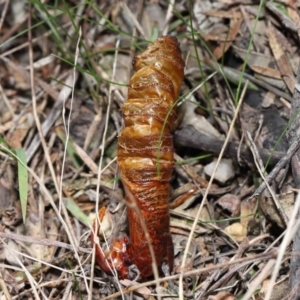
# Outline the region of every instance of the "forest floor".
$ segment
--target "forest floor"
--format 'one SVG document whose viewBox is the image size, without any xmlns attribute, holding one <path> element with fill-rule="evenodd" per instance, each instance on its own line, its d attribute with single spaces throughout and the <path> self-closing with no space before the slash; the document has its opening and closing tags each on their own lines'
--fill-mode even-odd
<svg viewBox="0 0 300 300">
<path fill-rule="evenodd" d="M 250 299 L 293 300 L 300 299 L 300 238 L 298 213 L 300 202 L 297 192 L 300 187 L 300 116 L 299 26 L 299 0 L 270 1 L 232 0 L 159 1 L 155 0 L 99 1 L 0 0 L 0 299 L 200 299 L 217 300 Z M 184 77 L 176 103 L 178 118 L 173 127 L 175 165 L 170 183 L 169 211 L 174 253 L 174 267 L 171 273 L 156 274 L 157 266 L 148 263 L 155 275 L 146 279 L 117 277 L 105 273 L 96 263 L 95 245 L 91 244 L 94 220 L 99 209 L 106 209 L 105 216 L 101 215 L 101 235 L 93 241 L 105 250 L 121 232 L 128 233 L 125 194 L 117 163 L 118 138 L 124 125 L 121 109 L 127 98 L 128 84 L 134 72 L 133 59 L 161 35 L 177 37 L 185 64 Z M 160 223 L 157 205 L 147 198 L 153 218 Z M 160 117 L 146 112 L 139 115 L 148 123 Z"/>
</svg>

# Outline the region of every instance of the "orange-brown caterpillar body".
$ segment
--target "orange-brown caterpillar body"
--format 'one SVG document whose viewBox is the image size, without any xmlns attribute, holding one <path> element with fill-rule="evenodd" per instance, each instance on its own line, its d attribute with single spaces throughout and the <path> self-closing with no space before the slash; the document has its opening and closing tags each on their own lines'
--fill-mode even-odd
<svg viewBox="0 0 300 300">
<path fill-rule="evenodd" d="M 129 82 L 128 98 L 122 109 L 125 126 L 118 140 L 118 152 L 117 157 L 122 181 L 125 191 L 125 195 L 128 205 L 129 241 L 125 238 L 113 242 L 108 251 L 103 255 L 101 249 L 97 249 L 97 256 L 98 262 L 104 271 L 109 272 L 113 265 L 117 271 L 120 278 L 128 277 L 128 267 L 132 264 L 136 265 L 142 277 L 146 278 L 152 275 L 151 257 L 148 243 L 142 228 L 141 219 L 146 225 L 159 269 L 164 261 L 168 263 L 170 271 L 173 267 L 173 247 L 169 224 L 169 184 L 174 164 L 174 155 L 173 140 L 171 133 L 177 118 L 175 110 L 175 105 L 184 75 L 184 64 L 178 42 L 175 38 L 165 36 L 159 38 L 154 42 L 140 55 L 135 58 L 134 63 L 135 73 Z"/>
</svg>

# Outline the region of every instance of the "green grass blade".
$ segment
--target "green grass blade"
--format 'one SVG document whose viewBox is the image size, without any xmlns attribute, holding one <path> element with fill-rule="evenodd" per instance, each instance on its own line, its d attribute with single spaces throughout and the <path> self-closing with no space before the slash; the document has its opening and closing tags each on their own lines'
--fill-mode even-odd
<svg viewBox="0 0 300 300">
<path fill-rule="evenodd" d="M 68 142 L 67 144 L 66 136 L 64 131 L 58 128 L 56 131 L 57 134 L 60 139 L 64 144 L 67 148 L 67 152 L 74 166 L 78 169 L 80 168 L 80 164 L 77 159 L 76 155 L 76 151 L 73 144 L 73 141 L 70 137 Z"/>
<path fill-rule="evenodd" d="M 84 213 L 74 201 L 70 199 L 66 198 L 63 199 L 63 200 L 66 207 L 69 212 L 82 223 L 88 227 L 90 226 L 92 222 L 91 222 L 90 218 L 86 215 Z"/>
</svg>

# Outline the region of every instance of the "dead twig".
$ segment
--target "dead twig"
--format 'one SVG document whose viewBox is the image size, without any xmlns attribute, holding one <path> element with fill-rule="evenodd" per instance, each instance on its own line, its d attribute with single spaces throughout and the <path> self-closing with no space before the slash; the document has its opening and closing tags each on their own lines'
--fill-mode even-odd
<svg viewBox="0 0 300 300">
<path fill-rule="evenodd" d="M 260 174 L 261 177 L 264 181 L 266 185 L 278 210 L 280 214 L 286 225 L 288 224 L 288 219 L 282 207 L 282 206 L 278 200 L 278 198 L 273 190 L 269 184 L 266 180 L 266 178 L 263 164 L 258 152 L 255 144 L 249 132 L 248 131 L 246 132 L 248 140 L 250 144 L 250 148 L 253 154 L 253 155 L 257 169 Z"/>
<path fill-rule="evenodd" d="M 215 154 L 219 154 L 222 148 L 224 142 L 214 137 L 206 135 L 196 130 L 192 125 L 188 125 L 179 130 L 176 131 L 174 136 L 175 142 L 181 146 L 188 147 L 205 151 Z M 272 150 L 258 148 L 258 152 L 264 164 L 268 163 L 271 167 L 272 166 L 276 165 L 281 158 L 287 154 L 282 152 L 276 151 L 272 152 Z M 240 147 L 240 157 L 243 162 L 249 165 L 254 162 L 253 157 L 249 148 L 243 143 Z M 224 151 L 224 156 L 237 159 L 238 155 L 239 144 L 234 142 L 228 142 L 228 143 Z"/>
<path fill-rule="evenodd" d="M 280 160 L 274 168 L 269 174 L 266 178 L 266 182 L 265 182 L 262 183 L 256 190 L 248 200 L 250 200 L 255 197 L 259 196 L 265 189 L 266 187 L 266 183 L 267 181 L 269 183 L 276 177 L 280 170 L 282 170 L 290 161 L 292 157 L 296 152 L 298 149 L 300 145 L 300 134 L 297 138 L 289 148 L 285 156 L 280 159 Z"/>
<path fill-rule="evenodd" d="M 269 260 L 276 257 L 277 255 L 277 251 L 272 251 L 270 252 L 249 257 L 242 258 L 220 264 L 214 265 L 208 266 L 210 267 L 200 268 L 190 271 L 186 271 L 185 274 L 186 277 L 191 276 L 193 276 L 201 274 L 205 272 L 209 272 L 214 270 L 218 270 L 227 267 L 232 266 L 238 264 L 240 265 L 248 260 L 249 264 L 253 263 L 257 261 L 262 261 Z M 179 279 L 179 278 L 181 274 L 177 274 L 168 277 L 160 278 L 157 280 L 149 281 L 127 288 L 127 289 L 120 292 L 115 293 L 109 296 L 104 298 L 103 300 L 115 299 L 122 294 L 126 294 L 135 291 L 141 287 L 150 286 L 156 283 L 157 282 L 159 283 L 164 282 L 168 280 L 172 280 Z M 289 253 L 285 253 L 286 257 L 287 257 L 291 254 Z"/>
</svg>

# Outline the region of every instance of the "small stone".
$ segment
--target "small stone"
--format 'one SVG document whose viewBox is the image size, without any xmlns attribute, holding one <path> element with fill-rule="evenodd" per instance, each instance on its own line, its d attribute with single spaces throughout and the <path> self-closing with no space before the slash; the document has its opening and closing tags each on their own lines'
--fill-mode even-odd
<svg viewBox="0 0 300 300">
<path fill-rule="evenodd" d="M 221 159 L 220 163 L 217 169 L 214 179 L 223 184 L 225 184 L 227 181 L 235 176 L 234 168 L 233 163 L 231 159 Z M 215 167 L 217 160 L 216 158 L 214 161 L 204 167 L 205 174 L 211 177 Z"/>
</svg>

